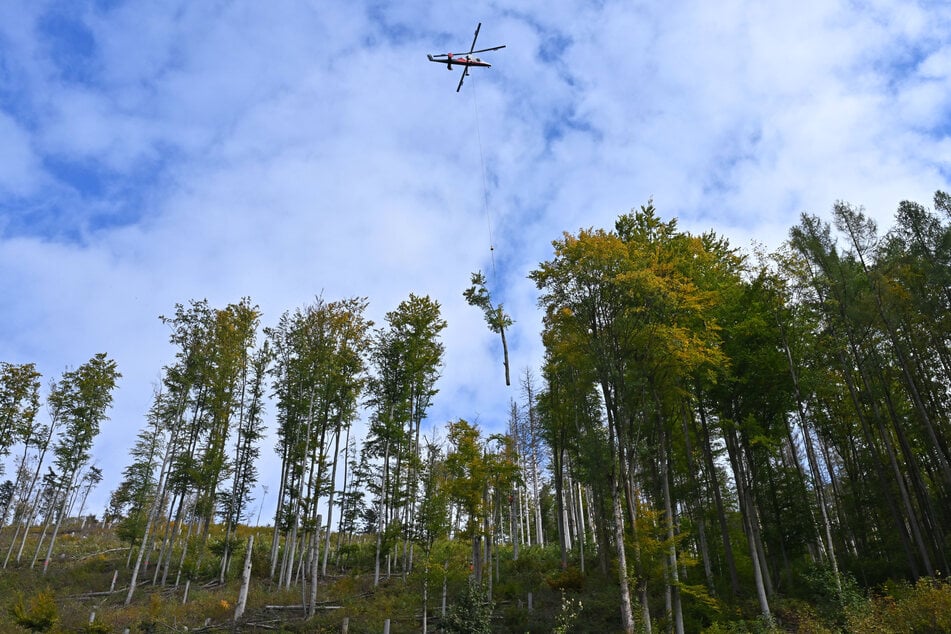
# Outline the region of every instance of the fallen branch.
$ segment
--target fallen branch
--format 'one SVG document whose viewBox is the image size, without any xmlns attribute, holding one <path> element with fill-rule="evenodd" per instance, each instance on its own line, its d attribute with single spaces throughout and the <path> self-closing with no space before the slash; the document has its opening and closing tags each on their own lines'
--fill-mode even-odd
<svg viewBox="0 0 951 634">
<path fill-rule="evenodd" d="M 77 559 L 77 561 L 80 561 L 108 553 L 113 552 L 119 551 L 123 551 L 129 549 L 126 547 L 121 547 L 119 548 L 114 548 L 99 552 L 86 555 Z"/>
</svg>

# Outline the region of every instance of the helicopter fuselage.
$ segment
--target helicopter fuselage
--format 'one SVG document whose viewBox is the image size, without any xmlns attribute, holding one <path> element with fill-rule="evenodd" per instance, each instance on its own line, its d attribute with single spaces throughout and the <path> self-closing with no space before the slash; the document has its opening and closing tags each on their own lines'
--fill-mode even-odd
<svg viewBox="0 0 951 634">
<path fill-rule="evenodd" d="M 489 63 L 484 61 L 477 57 L 464 56 L 454 57 L 450 53 L 444 58 L 437 58 L 430 54 L 427 56 L 430 62 L 442 63 L 447 65 L 447 69 L 451 70 L 453 65 L 456 65 L 470 67 L 483 67 L 488 68 L 492 66 Z"/>
</svg>

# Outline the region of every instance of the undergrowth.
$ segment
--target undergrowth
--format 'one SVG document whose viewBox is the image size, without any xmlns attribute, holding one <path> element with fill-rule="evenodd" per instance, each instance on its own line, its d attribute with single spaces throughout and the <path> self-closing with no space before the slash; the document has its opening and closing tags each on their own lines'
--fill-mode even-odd
<svg viewBox="0 0 951 634">
<path fill-rule="evenodd" d="M 425 591 L 428 631 L 551 633 L 618 631 L 620 617 L 616 570 L 601 571 L 593 558 L 584 568 L 578 560 L 562 571 L 557 548 L 522 548 L 516 561 L 504 547 L 499 565 L 493 564 L 491 584 L 469 585 L 468 544 L 446 542 L 435 545 L 427 559 L 421 555 L 407 574 L 382 574 L 379 584 L 373 585 L 373 545 L 356 541 L 349 545 L 334 573 L 318 582 L 316 613 L 308 619 L 303 608 L 310 587 L 279 588 L 269 578 L 270 531 L 258 530 L 252 554 L 252 581 L 244 618 L 236 625 L 233 618 L 239 587 L 240 560 L 233 566 L 224 584 L 219 584 L 215 557 L 207 555 L 185 595 L 185 580 L 159 587 L 152 584 L 154 569 L 144 570 L 130 606 L 124 604 L 131 573 L 126 567 L 128 549 L 111 530 L 94 528 L 66 536 L 44 575 L 41 561 L 33 568 L 29 541 L 19 565 L 14 560 L 0 572 L 0 632 L 129 632 L 220 631 L 340 632 L 342 619 L 348 619 L 350 632 L 381 632 L 389 619 L 391 634 L 421 631 Z M 951 632 L 951 584 L 942 579 L 921 579 L 917 583 L 889 582 L 866 594 L 849 575 L 843 574 L 839 585 L 829 570 L 817 566 L 797 573 L 795 592 L 771 598 L 773 621 L 762 620 L 752 597 L 727 602 L 701 585 L 681 584 L 686 630 L 711 634 L 840 633 Z M 663 631 L 670 622 L 662 612 L 664 587 L 656 584 L 649 588 L 654 631 Z M 9 542 L 0 538 L 0 552 L 5 555 Z"/>
</svg>

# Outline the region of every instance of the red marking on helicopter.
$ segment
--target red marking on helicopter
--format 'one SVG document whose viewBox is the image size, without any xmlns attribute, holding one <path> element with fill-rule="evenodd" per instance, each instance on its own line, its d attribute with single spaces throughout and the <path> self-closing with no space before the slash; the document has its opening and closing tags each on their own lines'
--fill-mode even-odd
<svg viewBox="0 0 951 634">
<path fill-rule="evenodd" d="M 468 53 L 462 54 L 455 57 L 453 53 L 439 54 L 427 54 L 429 61 L 446 64 L 447 69 L 451 71 L 454 64 L 463 67 L 463 71 L 457 86 L 456 92 L 460 91 L 465 78 L 469 73 L 469 67 L 481 67 L 488 68 L 492 65 L 477 57 L 473 57 L 473 54 L 502 49 L 505 45 L 476 50 L 474 49 L 481 27 L 481 21 L 477 26 L 472 44 Z"/>
</svg>

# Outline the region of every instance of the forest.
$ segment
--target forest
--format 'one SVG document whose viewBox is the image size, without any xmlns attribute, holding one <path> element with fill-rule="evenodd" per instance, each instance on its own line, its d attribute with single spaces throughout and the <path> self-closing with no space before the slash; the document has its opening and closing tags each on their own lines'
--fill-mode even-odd
<svg viewBox="0 0 951 634">
<path fill-rule="evenodd" d="M 951 196 L 937 191 L 931 206 L 901 201 L 890 229 L 882 232 L 860 206 L 836 201 L 828 219 L 804 213 L 776 252 L 743 253 L 714 231 L 695 236 L 660 215 L 651 202 L 619 216 L 612 228 L 583 228 L 553 240 L 551 256 L 530 272 L 543 314 L 544 366 L 515 372 L 507 428 L 493 433 L 464 418 L 434 422 L 427 417 L 439 391 L 445 323 L 438 300 L 411 294 L 377 324 L 366 318 L 367 297 L 324 299 L 287 311 L 268 327 L 250 297 L 223 307 L 192 299 L 164 317 L 172 352 L 136 439 L 102 518 L 87 514 L 86 499 L 103 478 L 92 459 L 95 440 L 108 415 L 120 369 L 105 352 L 45 383 L 33 364 L 0 364 L 0 453 L 9 467 L 0 487 L 0 625 L 5 631 L 572 632 L 946 632 L 951 624 L 951 402 Z M 465 296 L 503 341 L 512 321 L 475 273 Z M 260 457 L 273 450 L 280 458 L 273 517 L 260 517 Z"/>
</svg>

